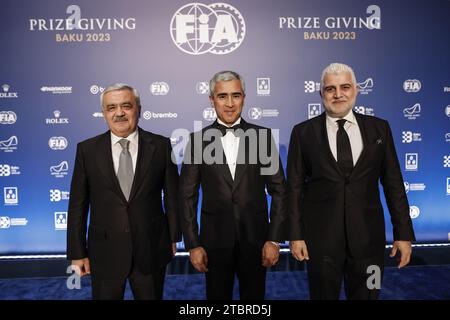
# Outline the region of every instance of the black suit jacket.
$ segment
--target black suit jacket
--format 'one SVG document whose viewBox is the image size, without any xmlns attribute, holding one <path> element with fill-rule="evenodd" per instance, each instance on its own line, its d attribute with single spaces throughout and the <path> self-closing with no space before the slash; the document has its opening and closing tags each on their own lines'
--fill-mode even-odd
<svg viewBox="0 0 450 320">
<path fill-rule="evenodd" d="M 182 240 L 178 220 L 178 205 L 177 201 L 178 183 L 178 173 L 176 165 L 171 161 L 171 148 L 170 139 L 139 129 L 139 145 L 134 179 L 129 200 L 124 197 L 114 170 L 112 156 L 110 131 L 82 142 L 78 144 L 72 181 L 68 213 L 67 248 L 67 258 L 71 260 L 89 257 L 92 276 L 107 278 L 126 277 L 130 269 L 132 258 L 142 273 L 146 274 L 168 263 L 172 256 L 171 243 Z M 86 243 L 87 222 L 90 209 L 88 240 Z M 162 202 L 162 190 L 164 194 L 164 210 Z"/>
<path fill-rule="evenodd" d="M 379 193 L 379 180 L 382 184 L 392 222 L 395 240 L 415 240 L 412 224 L 409 214 L 409 206 L 390 128 L 387 121 L 374 117 L 354 113 L 363 139 L 363 149 L 350 177 L 346 180 L 330 150 L 326 128 L 326 115 L 324 113 L 317 117 L 296 125 L 292 131 L 288 155 L 287 176 L 288 181 L 290 232 L 292 240 L 304 239 L 311 254 L 331 255 L 345 248 L 346 241 L 354 258 L 363 258 L 383 254 L 385 243 L 385 231 L 384 216 Z"/>
<path fill-rule="evenodd" d="M 267 131 L 266 137 L 257 137 L 257 141 L 240 137 L 238 157 L 243 159 L 244 151 L 246 156 L 245 161 L 238 162 L 233 180 L 223 151 L 220 139 L 215 144 L 220 147 L 216 150 L 223 160 L 222 164 L 209 164 L 202 160 L 195 164 L 194 158 L 201 159 L 203 153 L 215 139 L 211 141 L 202 141 L 202 136 L 210 129 L 217 128 L 217 122 L 196 133 L 191 134 L 190 140 L 186 148 L 180 179 L 180 201 L 181 222 L 186 249 L 202 246 L 209 249 L 232 248 L 237 240 L 246 242 L 261 248 L 266 240 L 279 241 L 284 240 L 283 224 L 286 214 L 286 186 L 283 169 L 275 146 L 269 129 L 250 124 L 241 119 L 242 128 L 247 134 L 252 128 L 256 133 L 260 128 Z M 261 168 L 268 166 L 259 160 L 253 161 L 248 157 L 250 142 L 255 147 L 262 143 L 271 148 L 271 159 L 278 164 L 278 170 L 271 175 L 261 175 Z M 197 221 L 197 209 L 200 185 L 202 189 L 200 232 Z M 269 220 L 266 188 L 271 197 L 270 222 Z"/>
</svg>

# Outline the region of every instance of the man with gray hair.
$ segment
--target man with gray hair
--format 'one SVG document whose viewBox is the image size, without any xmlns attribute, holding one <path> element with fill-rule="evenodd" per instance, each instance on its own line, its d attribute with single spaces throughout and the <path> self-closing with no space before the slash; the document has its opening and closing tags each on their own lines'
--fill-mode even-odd
<svg viewBox="0 0 450 320">
<path fill-rule="evenodd" d="M 415 238 L 403 181 L 390 127 L 387 121 L 375 117 L 357 114 L 351 111 L 355 104 L 358 88 L 353 70 L 345 64 L 332 63 L 322 71 L 320 95 L 326 111 L 319 116 L 296 125 L 292 131 L 288 155 L 287 169 L 289 212 L 290 246 L 293 257 L 299 260 L 307 260 L 310 297 L 314 299 L 338 299 L 342 281 L 344 282 L 347 299 L 378 299 L 384 263 L 385 237 L 384 215 L 379 193 L 379 181 L 382 185 L 392 222 L 394 241 L 390 256 L 394 257 L 399 251 L 400 257 L 398 267 L 403 267 L 409 263 L 411 254 L 411 243 Z"/>
<path fill-rule="evenodd" d="M 215 109 L 218 118 L 213 124 L 198 132 L 191 134 L 184 156 L 180 180 L 180 202 L 181 224 L 186 248 L 189 252 L 191 262 L 197 271 L 206 273 L 206 295 L 208 300 L 231 300 L 233 296 L 233 287 L 235 275 L 239 278 L 240 299 L 264 299 L 266 268 L 276 264 L 279 256 L 279 241 L 286 240 L 282 226 L 285 219 L 286 190 L 284 174 L 278 153 L 269 129 L 250 124 L 241 117 L 245 96 L 245 83 L 240 75 L 231 71 L 225 71 L 215 74 L 210 83 L 210 103 Z M 200 186 L 202 190 L 201 216 L 200 229 L 197 221 L 197 210 Z M 272 196 L 270 214 L 265 189 Z M 269 161 L 257 154 L 261 149 Z M 274 163 L 273 170 L 263 170 Z"/>
<path fill-rule="evenodd" d="M 178 190 L 178 174 L 177 167 L 171 160 L 171 144 L 168 138 L 143 130 L 137 126 L 141 109 L 140 98 L 137 90 L 125 84 L 117 83 L 106 88 L 101 95 L 102 112 L 109 128 L 107 132 L 79 143 L 77 149 L 71 185 L 68 213 L 67 246 L 67 257 L 79 275 L 91 274 L 93 299 L 123 299 L 126 282 L 128 278 L 135 299 L 162 299 L 163 287 L 166 266 L 176 251 L 176 242 L 181 241 L 181 234 L 178 222 L 177 194 Z M 164 202 L 160 197 L 164 191 Z"/>
</svg>

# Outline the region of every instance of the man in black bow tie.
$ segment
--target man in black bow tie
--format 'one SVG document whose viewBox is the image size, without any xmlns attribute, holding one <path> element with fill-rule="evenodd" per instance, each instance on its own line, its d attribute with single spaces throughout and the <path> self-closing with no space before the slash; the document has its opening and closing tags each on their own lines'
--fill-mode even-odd
<svg viewBox="0 0 450 320">
<path fill-rule="evenodd" d="M 264 299 L 266 268 L 276 264 L 279 256 L 279 242 L 285 239 L 282 226 L 286 213 L 286 188 L 283 169 L 269 129 L 257 126 L 246 122 L 241 117 L 245 96 L 245 84 L 241 76 L 231 70 L 216 73 L 210 82 L 210 101 L 217 114 L 217 120 L 211 125 L 198 132 L 192 134 L 186 148 L 181 172 L 180 189 L 180 204 L 181 222 L 185 245 L 189 251 L 191 263 L 200 272 L 206 272 L 206 295 L 208 299 L 217 299 L 228 300 L 232 299 L 234 276 L 239 278 L 240 299 Z M 200 235 L 197 219 L 199 188 L 202 187 L 201 222 Z M 270 220 L 266 193 L 266 188 L 271 197 Z M 268 155 L 266 160 L 261 154 Z"/>
<path fill-rule="evenodd" d="M 333 63 L 323 70 L 320 93 L 326 112 L 317 117 L 296 125 L 292 131 L 289 149 L 287 171 L 289 202 L 289 223 L 292 255 L 299 260 L 307 260 L 310 297 L 314 299 L 338 299 L 343 279 L 347 299 L 374 299 L 378 298 L 384 264 L 385 236 L 384 216 L 379 194 L 379 181 L 382 185 L 393 224 L 394 241 L 390 257 L 400 253 L 399 269 L 408 264 L 411 256 L 411 243 L 415 238 L 409 211 L 409 206 L 390 128 L 388 121 L 352 112 L 358 91 L 357 84 L 353 70 L 348 65 Z"/>
</svg>

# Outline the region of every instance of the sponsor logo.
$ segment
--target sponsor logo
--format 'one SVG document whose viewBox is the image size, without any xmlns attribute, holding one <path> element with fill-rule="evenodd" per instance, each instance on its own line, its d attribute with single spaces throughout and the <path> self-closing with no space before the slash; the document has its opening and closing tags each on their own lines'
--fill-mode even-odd
<svg viewBox="0 0 450 320">
<path fill-rule="evenodd" d="M 308 104 L 308 119 L 314 118 L 322 113 L 321 104 L 319 103 L 310 103 L 312 104 Z"/>
<path fill-rule="evenodd" d="M 243 41 L 245 36 L 246 30 L 244 18 L 236 8 L 226 3 L 215 3 L 207 5 L 200 3 L 189 3 L 178 9 L 173 16 L 170 25 L 170 34 L 175 45 L 183 52 L 194 55 L 199 55 L 207 53 L 220 54 L 227 54 L 237 49 Z"/>
<path fill-rule="evenodd" d="M 402 131 L 402 143 L 407 143 L 418 142 L 422 141 L 421 133 L 409 131 Z"/>
<path fill-rule="evenodd" d="M 423 191 L 426 189 L 426 185 L 423 183 L 409 183 L 406 181 L 404 181 L 405 191 L 407 193 L 410 191 Z"/>
<path fill-rule="evenodd" d="M 145 120 L 156 119 L 168 119 L 177 118 L 178 116 L 178 114 L 177 113 L 167 112 L 156 112 L 146 111 L 143 113 L 143 117 Z"/>
<path fill-rule="evenodd" d="M 320 90 L 320 84 L 319 82 L 315 82 L 311 80 L 306 80 L 308 81 L 304 81 L 304 92 L 306 93 L 310 93 L 319 92 Z"/>
<path fill-rule="evenodd" d="M 50 189 L 50 201 L 53 202 L 58 202 L 64 200 L 69 200 L 70 194 L 68 191 L 64 191 L 57 189 Z"/>
<path fill-rule="evenodd" d="M 18 98 L 18 93 L 16 92 L 11 92 L 10 90 L 10 86 L 8 84 L 4 84 L 1 86 L 2 90 L 0 92 L 0 98 Z"/>
<path fill-rule="evenodd" d="M 410 215 L 411 219 L 415 219 L 419 217 L 420 213 L 420 209 L 416 206 L 410 206 Z"/>
<path fill-rule="evenodd" d="M 355 106 L 354 109 L 354 111 L 360 114 L 373 116 L 375 115 L 374 110 L 374 109 L 370 107 L 360 106 Z"/>
<path fill-rule="evenodd" d="M 0 150 L 4 151 L 5 152 L 12 152 L 16 150 L 17 150 L 18 140 L 17 136 L 12 136 L 6 140 L 4 140 L 0 141 Z"/>
<path fill-rule="evenodd" d="M 414 120 L 419 117 L 420 117 L 421 110 L 421 106 L 420 103 L 417 103 L 413 105 L 413 106 L 405 108 L 403 110 L 404 117 L 410 120 Z"/>
<path fill-rule="evenodd" d="M 417 171 L 418 169 L 418 153 L 406 153 L 405 156 L 405 170 L 408 171 Z"/>
<path fill-rule="evenodd" d="M 419 80 L 415 79 L 408 79 L 404 81 L 403 86 L 404 91 L 410 93 L 414 93 L 420 91 L 421 87 L 421 83 Z"/>
<path fill-rule="evenodd" d="M 450 155 L 444 155 L 443 158 L 443 167 L 446 168 L 450 168 Z"/>
<path fill-rule="evenodd" d="M 54 118 L 46 118 L 45 122 L 47 123 L 45 124 L 68 124 L 69 122 L 68 118 L 62 118 L 61 116 L 61 112 L 58 110 L 56 110 L 53 112 Z"/>
<path fill-rule="evenodd" d="M 197 82 L 196 87 L 196 92 L 199 94 L 206 95 L 204 94 L 209 94 L 209 83 L 204 81 L 200 81 L 202 82 Z"/>
<path fill-rule="evenodd" d="M 4 204 L 7 205 L 17 205 L 19 204 L 18 195 L 18 188 L 16 187 L 4 187 Z"/>
<path fill-rule="evenodd" d="M 215 121 L 217 117 L 217 116 L 216 112 L 214 108 L 208 107 L 203 110 L 203 118 L 207 121 Z"/>
<path fill-rule="evenodd" d="M 372 78 L 368 78 L 363 82 L 357 84 L 357 85 L 359 89 L 359 93 L 363 95 L 367 94 L 371 92 L 372 92 L 373 86 L 374 86 L 374 82 Z"/>
<path fill-rule="evenodd" d="M 67 148 L 68 144 L 68 142 L 66 138 L 61 136 L 55 136 L 50 138 L 48 143 L 49 147 L 53 150 L 63 150 Z"/>
<path fill-rule="evenodd" d="M 14 124 L 17 120 L 17 115 L 12 111 L 0 111 L 0 124 Z"/>
<path fill-rule="evenodd" d="M 54 212 L 54 218 L 55 230 L 66 230 L 67 228 L 67 212 Z"/>
<path fill-rule="evenodd" d="M 0 229 L 7 229 L 11 227 L 20 226 L 25 226 L 28 224 L 28 220 L 25 218 L 11 218 L 7 216 L 0 216 Z"/>
<path fill-rule="evenodd" d="M 0 177 L 6 177 L 12 175 L 20 175 L 20 168 L 17 166 L 13 166 L 6 164 L 0 164 Z"/>
<path fill-rule="evenodd" d="M 105 88 L 97 85 L 91 85 L 90 89 L 90 93 L 94 95 L 96 95 L 103 92 Z"/>
<path fill-rule="evenodd" d="M 153 96 L 154 95 L 167 95 L 169 92 L 169 85 L 165 82 L 153 82 L 150 86 L 150 90 Z"/>
<path fill-rule="evenodd" d="M 68 163 L 67 161 L 63 161 L 57 165 L 53 166 L 50 166 L 50 174 L 56 178 L 61 178 L 65 177 L 68 173 Z"/>
<path fill-rule="evenodd" d="M 248 115 L 250 119 L 257 120 L 261 119 L 263 117 L 278 117 L 279 113 L 280 112 L 276 109 L 264 109 L 257 107 L 250 107 L 248 111 Z"/>
<path fill-rule="evenodd" d="M 71 94 L 72 92 L 72 87 L 70 86 L 42 86 L 40 89 L 41 91 L 45 93 L 62 94 Z"/>
<path fill-rule="evenodd" d="M 268 78 L 257 78 L 257 95 L 264 96 L 270 95 L 270 78 L 266 77 Z"/>
</svg>

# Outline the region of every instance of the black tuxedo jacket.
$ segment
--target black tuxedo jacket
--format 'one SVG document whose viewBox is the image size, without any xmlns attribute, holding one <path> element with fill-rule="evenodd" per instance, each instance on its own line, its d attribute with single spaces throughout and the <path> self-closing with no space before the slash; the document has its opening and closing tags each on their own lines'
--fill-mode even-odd
<svg viewBox="0 0 450 320">
<path fill-rule="evenodd" d="M 415 240 L 412 224 L 409 214 L 409 206 L 390 128 L 387 121 L 374 117 L 355 114 L 363 142 L 363 150 L 348 180 L 340 170 L 330 150 L 326 128 L 326 116 L 324 112 L 319 116 L 299 124 L 293 128 L 290 141 L 287 170 L 289 209 L 289 226 L 291 240 L 305 239 L 310 254 L 328 255 L 345 250 L 345 243 L 355 259 L 383 254 L 385 245 L 385 232 L 384 215 L 379 193 L 379 181 L 382 184 L 393 226 L 394 240 Z"/>
<path fill-rule="evenodd" d="M 178 222 L 178 205 L 177 201 L 178 183 L 178 173 L 176 165 L 171 161 L 171 148 L 170 139 L 139 129 L 139 145 L 134 179 L 129 200 L 124 197 L 114 170 L 112 156 L 110 131 L 82 142 L 78 144 L 71 186 L 68 214 L 67 247 L 67 258 L 72 260 L 90 257 L 91 275 L 103 278 L 111 278 L 126 277 L 130 270 L 132 259 L 142 273 L 147 274 L 168 263 L 172 256 L 171 243 L 181 241 L 181 233 Z M 86 238 L 88 211 L 90 212 L 87 244 Z M 162 202 L 162 190 L 164 194 L 164 210 Z"/>
<path fill-rule="evenodd" d="M 213 138 L 209 141 L 202 141 L 202 137 L 210 129 L 217 128 L 217 122 L 198 132 L 192 134 L 186 148 L 180 179 L 180 203 L 181 223 L 186 249 L 202 246 L 208 249 L 232 248 L 237 241 L 244 241 L 261 248 L 266 240 L 279 241 L 287 239 L 282 229 L 286 214 L 286 185 L 283 170 L 277 150 L 273 143 L 270 129 L 250 124 L 241 119 L 242 130 L 249 133 L 252 128 L 256 133 L 260 129 L 266 130 L 266 137 L 258 136 L 256 142 L 241 136 L 239 144 L 238 158 L 245 159 L 236 165 L 235 177 L 233 181 L 224 153 L 219 136 L 217 141 Z M 259 148 L 261 143 L 270 148 L 271 160 L 278 165 L 278 169 L 270 175 L 261 175 L 261 168 L 267 167 L 267 162 L 259 160 L 253 162 L 249 157 L 249 150 L 250 144 Z M 207 164 L 201 156 L 214 140 L 217 147 L 216 151 L 223 159 L 222 163 Z M 202 190 L 200 233 L 197 221 L 197 209 L 200 185 Z M 266 188 L 271 197 L 270 222 L 266 192 Z M 195 158 L 202 160 L 195 163 Z"/>
</svg>

